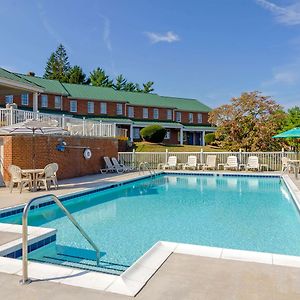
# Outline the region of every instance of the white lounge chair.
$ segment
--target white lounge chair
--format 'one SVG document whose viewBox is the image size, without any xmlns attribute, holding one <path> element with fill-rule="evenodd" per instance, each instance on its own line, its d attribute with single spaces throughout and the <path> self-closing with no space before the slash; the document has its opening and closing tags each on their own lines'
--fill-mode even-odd
<svg viewBox="0 0 300 300">
<path fill-rule="evenodd" d="M 213 169 L 214 170 L 216 169 L 217 157 L 216 155 L 208 155 L 206 159 L 206 162 L 202 167 L 203 170 Z"/>
<path fill-rule="evenodd" d="M 282 163 L 282 167 L 281 171 L 283 172 L 287 170 L 289 172 L 292 170 L 290 169 L 294 169 L 294 168 L 292 164 L 290 164 L 290 159 L 287 157 L 282 157 L 281 159 Z"/>
<path fill-rule="evenodd" d="M 16 183 L 18 188 L 19 188 L 20 193 L 22 193 L 22 189 L 23 187 L 28 186 L 30 190 L 32 187 L 32 182 L 31 177 L 27 176 L 26 178 L 22 173 L 22 169 L 19 167 L 14 165 L 10 165 L 8 169 L 9 173 L 10 173 L 11 179 L 9 185 L 9 189 L 11 194 L 14 184 Z"/>
<path fill-rule="evenodd" d="M 56 190 L 58 188 L 57 177 L 56 172 L 57 174 L 58 168 L 58 164 L 56 163 L 53 163 L 46 165 L 43 172 L 37 175 L 37 185 L 39 186 L 43 185 L 46 190 L 50 189 L 52 184 L 53 184 Z"/>
<path fill-rule="evenodd" d="M 224 170 L 230 169 L 233 170 L 238 170 L 238 161 L 236 156 L 228 156 L 227 159 L 227 161 L 225 165 L 224 166 Z"/>
<path fill-rule="evenodd" d="M 164 164 L 162 163 L 158 164 L 158 169 L 162 168 L 163 170 L 168 169 L 176 169 L 177 165 L 177 157 L 175 156 L 171 156 L 168 158 L 168 162 Z"/>
<path fill-rule="evenodd" d="M 106 164 L 105 168 L 101 169 L 100 170 L 101 173 L 113 172 L 117 171 L 115 166 L 112 163 L 109 157 L 104 157 L 105 164 Z"/>
<path fill-rule="evenodd" d="M 112 160 L 111 158 L 113 165 L 118 173 L 129 172 L 133 170 L 133 169 L 122 164 L 118 162 L 118 160 L 114 157 L 112 157 Z"/>
<path fill-rule="evenodd" d="M 189 155 L 191 156 L 188 156 L 188 159 L 187 164 L 186 162 L 183 166 L 183 170 L 190 169 L 196 170 L 197 166 L 197 157 L 193 155 Z"/>
<path fill-rule="evenodd" d="M 247 170 L 245 171 L 251 170 L 255 170 L 259 171 L 260 170 L 260 166 L 259 161 L 257 156 L 249 156 L 248 161 L 245 168 Z"/>
</svg>

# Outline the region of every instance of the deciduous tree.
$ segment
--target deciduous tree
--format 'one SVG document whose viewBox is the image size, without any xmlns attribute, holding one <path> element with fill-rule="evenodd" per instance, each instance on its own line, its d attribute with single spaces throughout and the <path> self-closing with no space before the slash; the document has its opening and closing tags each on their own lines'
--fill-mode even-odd
<svg viewBox="0 0 300 300">
<path fill-rule="evenodd" d="M 282 128 L 285 118 L 285 114 L 282 109 L 282 107 L 269 97 L 267 97 L 256 91 L 242 93 L 240 97 L 231 99 L 231 104 L 223 105 L 213 110 L 209 115 L 209 121 L 217 126 L 216 137 L 220 146 L 226 149 L 236 151 L 241 148 L 245 149 L 247 151 L 269 151 L 281 148 L 278 139 L 273 139 L 272 136 L 277 133 L 280 128 Z"/>
</svg>

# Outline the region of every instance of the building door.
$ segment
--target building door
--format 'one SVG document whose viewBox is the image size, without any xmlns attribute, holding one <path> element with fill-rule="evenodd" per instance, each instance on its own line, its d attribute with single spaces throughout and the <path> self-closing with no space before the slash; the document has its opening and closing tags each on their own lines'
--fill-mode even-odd
<svg viewBox="0 0 300 300">
<path fill-rule="evenodd" d="M 195 132 L 195 145 L 201 145 L 201 138 L 200 140 L 201 137 L 200 132 Z"/>
<path fill-rule="evenodd" d="M 193 132 L 189 132 L 187 133 L 188 135 L 188 143 L 189 145 L 193 145 L 194 143 Z"/>
</svg>

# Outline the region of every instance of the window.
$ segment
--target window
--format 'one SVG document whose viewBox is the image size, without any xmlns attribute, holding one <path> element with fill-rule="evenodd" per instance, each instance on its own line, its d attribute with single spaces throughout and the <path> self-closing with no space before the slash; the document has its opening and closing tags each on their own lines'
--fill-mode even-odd
<svg viewBox="0 0 300 300">
<path fill-rule="evenodd" d="M 62 103 L 61 96 L 55 96 L 55 108 L 57 109 L 61 109 L 61 103 L 62 105 L 61 101 Z"/>
<path fill-rule="evenodd" d="M 122 115 L 123 113 L 123 105 L 121 103 L 117 103 L 117 108 L 116 109 L 117 115 Z"/>
<path fill-rule="evenodd" d="M 170 138 L 170 130 L 166 130 L 166 133 L 164 139 L 165 139 L 169 140 Z"/>
<path fill-rule="evenodd" d="M 193 123 L 193 113 L 189 113 L 189 118 L 188 116 L 189 122 L 189 123 Z"/>
<path fill-rule="evenodd" d="M 100 104 L 100 113 L 103 114 L 107 114 L 107 103 L 104 103 L 104 102 Z"/>
<path fill-rule="evenodd" d="M 201 124 L 203 122 L 202 115 L 201 113 L 198 113 L 197 118 L 198 123 Z"/>
<path fill-rule="evenodd" d="M 153 118 L 155 119 L 159 119 L 159 109 L 155 108 L 153 110 Z"/>
<path fill-rule="evenodd" d="M 130 107 L 129 105 L 128 110 L 128 116 L 129 118 L 133 118 L 134 116 L 134 107 Z"/>
<path fill-rule="evenodd" d="M 8 104 L 12 104 L 13 102 L 13 95 L 8 95 L 6 96 L 5 97 L 5 103 Z"/>
<path fill-rule="evenodd" d="M 48 106 L 48 95 L 43 95 L 42 93 L 41 98 L 41 107 L 43 108 L 47 108 Z"/>
<path fill-rule="evenodd" d="M 87 105 L 88 107 L 87 106 L 88 109 L 88 113 L 94 113 L 94 102 L 89 101 Z"/>
<path fill-rule="evenodd" d="M 77 112 L 77 101 L 75 100 L 70 100 L 70 112 Z"/>
<path fill-rule="evenodd" d="M 148 118 L 148 108 L 143 108 L 143 118 L 146 119 Z"/>
<path fill-rule="evenodd" d="M 133 131 L 133 138 L 136 139 L 140 139 L 140 128 L 135 128 L 134 126 Z"/>
<path fill-rule="evenodd" d="M 176 122 L 181 122 L 181 112 L 176 112 Z"/>
<path fill-rule="evenodd" d="M 173 119 L 172 116 L 172 110 L 168 109 L 167 112 L 167 118 L 168 120 L 172 120 Z"/>
<path fill-rule="evenodd" d="M 21 105 L 26 106 L 28 106 L 29 102 L 29 94 L 27 93 L 23 94 L 21 94 Z"/>
</svg>

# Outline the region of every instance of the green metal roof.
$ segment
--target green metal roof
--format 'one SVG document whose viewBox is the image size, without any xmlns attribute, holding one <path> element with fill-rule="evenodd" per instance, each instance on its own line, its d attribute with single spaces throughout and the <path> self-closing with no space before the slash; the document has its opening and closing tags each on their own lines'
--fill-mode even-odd
<svg viewBox="0 0 300 300">
<path fill-rule="evenodd" d="M 0 77 L 2 77 L 10 80 L 17 81 L 17 82 L 29 85 L 39 88 L 41 88 L 41 86 L 32 82 L 27 80 L 21 76 L 17 74 L 10 72 L 2 68 L 0 68 Z"/>
<path fill-rule="evenodd" d="M 181 123 L 171 122 L 162 122 L 156 121 L 158 122 L 154 121 L 134 121 L 133 124 L 135 125 L 139 125 L 143 126 L 145 123 L 151 125 L 159 125 L 163 127 L 169 127 L 167 126 L 174 127 L 178 127 L 178 128 L 182 127 L 182 124 Z"/>
<path fill-rule="evenodd" d="M 118 118 L 102 117 L 97 117 L 95 118 L 88 118 L 88 120 L 93 120 L 98 121 L 109 122 L 122 123 L 126 123 L 130 124 L 134 122 L 130 119 L 126 118 Z"/>
<path fill-rule="evenodd" d="M 116 91 L 112 88 L 100 87 L 88 85 L 75 84 L 63 83 L 63 85 L 67 91 L 68 91 L 71 98 L 80 99 L 101 100 L 105 100 L 119 102 L 126 102 L 126 100 L 120 94 L 120 92 Z"/>
<path fill-rule="evenodd" d="M 40 86 L 44 87 L 45 91 L 45 93 L 48 93 L 62 95 L 68 96 L 68 92 L 64 87 L 60 81 L 56 80 L 52 80 L 39 77 L 35 76 L 23 75 L 24 74 L 19 74 L 17 75 L 31 82 Z"/>
</svg>

